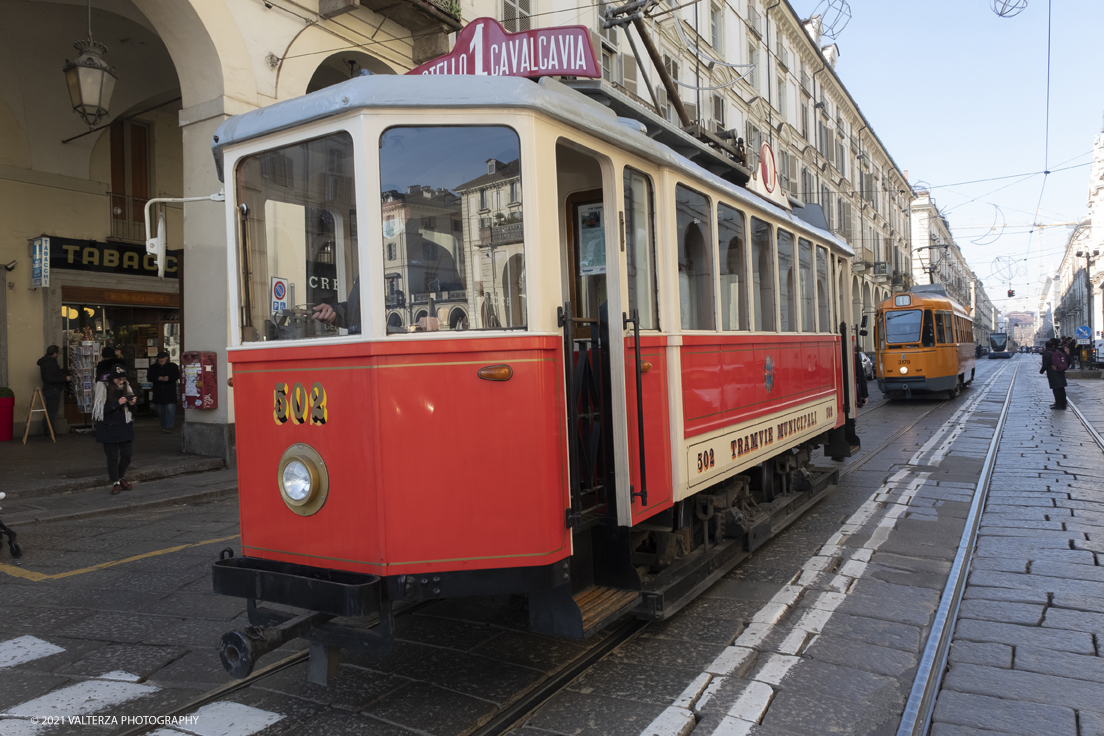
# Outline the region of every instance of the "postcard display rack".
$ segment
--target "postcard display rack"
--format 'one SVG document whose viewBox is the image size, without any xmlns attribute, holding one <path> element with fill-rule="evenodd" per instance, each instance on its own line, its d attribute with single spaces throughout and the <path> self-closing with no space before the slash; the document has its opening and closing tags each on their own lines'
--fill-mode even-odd
<svg viewBox="0 0 1104 736">
<path fill-rule="evenodd" d="M 93 388 L 96 378 L 94 374 L 96 366 L 100 358 L 101 346 L 98 341 L 90 340 L 72 341 L 69 347 L 69 370 L 71 378 L 71 387 L 80 411 L 86 415 L 85 419 L 86 425 L 93 408 Z"/>
</svg>

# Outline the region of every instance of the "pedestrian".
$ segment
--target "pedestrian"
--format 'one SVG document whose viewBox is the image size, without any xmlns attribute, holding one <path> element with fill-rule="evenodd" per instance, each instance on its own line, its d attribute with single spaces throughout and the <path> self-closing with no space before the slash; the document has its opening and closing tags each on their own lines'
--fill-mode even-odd
<svg viewBox="0 0 1104 736">
<path fill-rule="evenodd" d="M 51 426 L 59 408 L 64 391 L 70 380 L 70 376 L 62 370 L 58 362 L 60 348 L 56 345 L 52 345 L 47 348 L 45 355 L 37 361 L 43 385 L 42 392 L 46 410 L 46 415 Z M 48 433 L 49 427 L 44 423 L 43 430 L 44 434 Z"/>
<path fill-rule="evenodd" d="M 867 380 L 860 353 L 856 349 L 854 353 L 854 358 L 856 382 L 856 404 L 857 408 L 861 408 L 865 406 L 869 397 Z"/>
<path fill-rule="evenodd" d="M 114 365 L 121 365 L 125 368 L 125 361 L 122 356 L 122 352 L 120 348 L 109 346 L 105 346 L 102 351 L 102 359 L 96 364 L 95 377 L 95 381 L 103 381 L 108 375 Z"/>
<path fill-rule="evenodd" d="M 152 404 L 160 419 L 163 433 L 171 433 L 173 429 L 178 392 L 176 386 L 180 376 L 179 366 L 169 360 L 169 352 L 162 351 L 157 354 L 155 363 L 147 370 L 147 380 L 151 382 L 153 387 L 152 398 Z"/>
<path fill-rule="evenodd" d="M 95 440 L 103 445 L 107 460 L 109 480 L 112 484 L 111 494 L 116 495 L 123 490 L 129 490 L 133 487 L 124 477 L 132 457 L 134 436 L 133 419 L 130 409 L 136 403 L 136 398 L 127 380 L 126 368 L 120 365 L 114 365 L 105 379 L 96 383 L 94 395 L 93 418 L 95 422 Z"/>
<path fill-rule="evenodd" d="M 1042 363 L 1039 374 L 1045 373 L 1055 398 L 1055 403 L 1049 407 L 1056 410 L 1065 410 L 1067 406 L 1066 392 L 1067 380 L 1064 373 L 1069 364 L 1068 357 L 1063 348 L 1058 347 L 1058 340 L 1050 339 L 1045 345 L 1042 357 Z"/>
</svg>

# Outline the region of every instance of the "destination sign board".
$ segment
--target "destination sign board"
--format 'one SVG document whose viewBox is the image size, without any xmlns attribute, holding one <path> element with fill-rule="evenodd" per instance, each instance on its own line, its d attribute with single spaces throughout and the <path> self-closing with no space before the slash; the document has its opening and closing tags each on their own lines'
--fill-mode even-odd
<svg viewBox="0 0 1104 736">
<path fill-rule="evenodd" d="M 589 29 L 584 26 L 565 26 L 510 33 L 494 18 L 477 18 L 464 27 L 458 35 L 453 51 L 449 54 L 427 62 L 409 71 L 408 75 L 468 75 L 533 77 L 567 75 L 579 77 L 601 78 L 602 74 L 596 59 Z"/>
</svg>

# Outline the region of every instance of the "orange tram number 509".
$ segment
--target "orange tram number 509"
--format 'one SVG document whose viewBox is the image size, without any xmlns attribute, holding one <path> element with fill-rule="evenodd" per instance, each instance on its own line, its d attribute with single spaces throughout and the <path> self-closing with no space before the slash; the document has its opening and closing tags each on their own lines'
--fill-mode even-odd
<svg viewBox="0 0 1104 736">
<path fill-rule="evenodd" d="M 697 470 L 699 474 L 715 466 L 714 450 L 710 449 L 697 454 Z"/>
<path fill-rule="evenodd" d="M 292 424 L 297 425 L 306 423 L 319 426 L 325 425 L 328 419 L 327 398 L 324 388 L 320 382 L 315 382 L 309 392 L 304 387 L 302 383 L 296 382 L 289 392 L 288 383 L 276 384 L 274 392 L 274 407 L 273 416 L 277 425 L 284 425 L 290 420 Z"/>
</svg>

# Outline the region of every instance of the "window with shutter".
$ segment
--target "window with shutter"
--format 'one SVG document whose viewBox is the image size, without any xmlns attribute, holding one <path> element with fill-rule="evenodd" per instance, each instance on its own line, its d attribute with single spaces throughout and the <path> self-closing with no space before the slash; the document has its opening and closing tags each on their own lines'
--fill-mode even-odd
<svg viewBox="0 0 1104 736">
<path fill-rule="evenodd" d="M 622 57 L 622 64 L 623 83 L 624 88 L 633 94 L 638 94 L 637 75 L 637 67 L 635 58 L 625 53 Z"/>
<path fill-rule="evenodd" d="M 713 118 L 714 126 L 716 132 L 721 133 L 726 130 L 725 109 L 725 103 L 723 95 L 717 94 L 712 95 Z"/>
<path fill-rule="evenodd" d="M 531 0 L 503 0 L 502 18 L 503 26 L 509 31 L 514 33 L 531 30 Z"/>
</svg>

